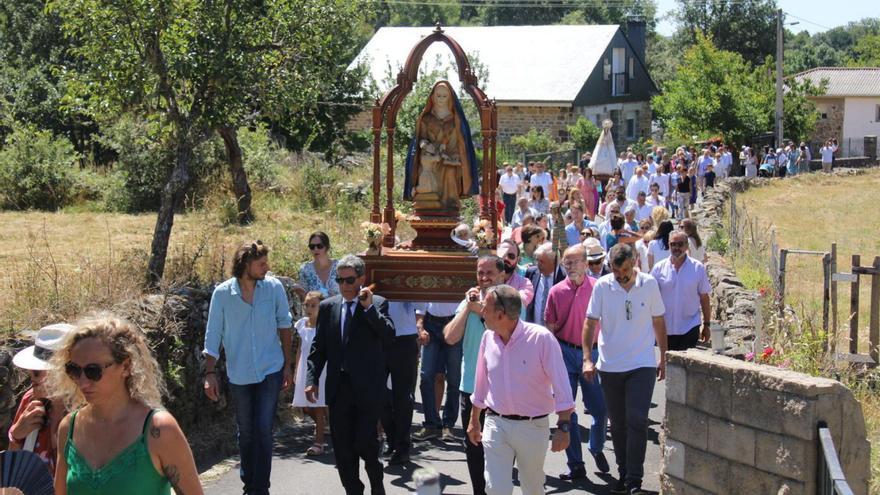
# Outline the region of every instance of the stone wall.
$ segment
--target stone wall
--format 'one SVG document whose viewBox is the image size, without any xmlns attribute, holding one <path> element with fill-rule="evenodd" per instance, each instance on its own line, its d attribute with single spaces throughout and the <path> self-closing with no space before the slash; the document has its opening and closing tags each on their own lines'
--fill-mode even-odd
<svg viewBox="0 0 880 495">
<path fill-rule="evenodd" d="M 844 110 L 844 98 L 819 98 L 814 100 L 820 113 L 820 117 L 817 121 L 815 129 L 809 140 L 814 143 L 824 143 L 826 139 L 833 137 L 843 138 Z M 823 113 L 827 116 L 825 119 L 820 118 Z"/>
<path fill-rule="evenodd" d="M 235 433 L 234 412 L 229 399 L 228 381 L 222 380 L 220 399 L 216 404 L 208 400 L 203 393 L 203 366 L 202 350 L 212 287 L 202 288 L 182 288 L 171 294 L 158 294 L 148 295 L 113 308 L 114 313 L 131 321 L 144 331 L 162 369 L 169 392 L 164 405 L 175 417 L 189 440 L 197 462 L 214 462 L 237 451 Z M 17 350 L 30 344 L 20 340 L 0 341 L 0 451 L 6 446 L 6 435 L 21 395 L 27 386 L 26 374 L 12 365 L 11 358 Z M 220 359 L 217 370 L 220 376 L 225 378 L 225 359 Z M 294 315 L 300 315 L 301 311 L 294 298 L 290 298 Z M 289 401 L 285 398 L 279 402 L 279 410 L 288 409 Z M 282 279 L 286 286 L 290 287 L 289 279 Z"/>
<path fill-rule="evenodd" d="M 662 434 L 663 462 L 661 470 L 662 493 L 687 495 L 694 494 L 815 494 L 818 465 L 818 423 L 823 420 L 830 428 L 843 470 L 855 494 L 867 494 L 870 474 L 870 449 L 860 404 L 846 387 L 834 380 L 813 377 L 769 366 L 750 363 L 698 350 L 684 352 L 668 352 L 666 391 L 666 415 Z"/>
</svg>

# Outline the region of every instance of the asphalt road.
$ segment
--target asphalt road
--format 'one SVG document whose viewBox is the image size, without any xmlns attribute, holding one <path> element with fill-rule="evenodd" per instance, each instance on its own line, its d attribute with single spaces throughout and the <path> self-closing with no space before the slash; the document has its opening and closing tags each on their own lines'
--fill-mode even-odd
<svg viewBox="0 0 880 495">
<path fill-rule="evenodd" d="M 316 457 L 307 457 L 303 454 L 311 443 L 313 424 L 309 422 L 285 425 L 277 431 L 271 479 L 272 492 L 287 495 L 344 494 L 334 464 L 332 452 Z M 416 492 L 411 476 L 419 467 L 432 467 L 443 475 L 443 494 L 463 495 L 472 493 L 463 450 L 460 441 L 447 443 L 436 440 L 414 444 L 411 463 L 406 466 L 385 466 L 385 488 L 389 495 Z M 553 494 L 574 491 L 596 494 L 606 494 L 614 478 L 597 472 L 585 444 L 584 453 L 587 460 L 588 478 L 575 483 L 559 480 L 559 474 L 567 471 L 565 452 L 550 453 L 548 440 L 548 453 L 545 461 L 546 493 Z M 664 381 L 655 386 L 650 414 L 649 440 L 645 465 L 644 489 L 659 492 L 659 474 L 661 459 L 659 440 L 660 425 L 664 414 L 665 398 Z M 204 482 L 206 493 L 212 495 L 237 495 L 242 494 L 236 459 L 230 459 L 216 467 L 210 480 Z M 578 406 L 583 443 L 588 437 L 582 399 L 579 395 Z M 612 474 L 617 472 L 609 433 L 605 448 L 605 454 L 612 468 Z M 421 406 L 419 402 L 414 419 L 414 430 L 422 422 Z M 366 474 L 361 466 L 361 479 L 370 490 Z M 464 437 L 459 423 L 455 431 L 459 439 Z"/>
</svg>

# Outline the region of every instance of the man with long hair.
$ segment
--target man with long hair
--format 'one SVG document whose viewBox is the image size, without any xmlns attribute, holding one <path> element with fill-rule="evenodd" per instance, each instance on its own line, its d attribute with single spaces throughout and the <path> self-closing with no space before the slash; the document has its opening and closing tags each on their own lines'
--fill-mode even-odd
<svg viewBox="0 0 880 495">
<path fill-rule="evenodd" d="M 280 390 L 290 388 L 294 381 L 292 354 L 292 319 L 286 293 L 280 281 L 267 275 L 269 247 L 258 240 L 240 245 L 234 256 L 232 269 L 233 277 L 218 285 L 212 294 L 205 339 L 205 393 L 211 401 L 219 401 L 219 383 L 215 369 L 221 346 L 226 350 L 226 370 L 235 407 L 241 463 L 240 476 L 247 494 L 269 494 L 273 442 L 272 428 Z"/>
</svg>

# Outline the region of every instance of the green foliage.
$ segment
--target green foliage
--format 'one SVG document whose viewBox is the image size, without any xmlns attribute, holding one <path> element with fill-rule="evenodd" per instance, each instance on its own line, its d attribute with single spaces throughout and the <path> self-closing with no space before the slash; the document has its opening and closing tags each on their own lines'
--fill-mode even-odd
<svg viewBox="0 0 880 495">
<path fill-rule="evenodd" d="M 301 179 L 301 187 L 306 196 L 308 206 L 314 210 L 318 210 L 324 208 L 330 199 L 328 196 L 328 192 L 336 182 L 337 174 L 331 170 L 323 163 L 315 161 L 308 161 L 300 167 Z"/>
<path fill-rule="evenodd" d="M 3 208 L 16 209 L 35 209 L 56 210 L 69 203 L 74 193 L 77 172 L 76 163 L 78 156 L 70 142 L 65 138 L 54 137 L 51 132 L 37 130 L 30 126 L 19 126 L 6 137 L 4 145 L 0 152 L 0 204 Z"/>
<path fill-rule="evenodd" d="M 707 240 L 707 250 L 717 252 L 723 256 L 727 253 L 729 242 L 729 240 L 723 226 L 719 224 L 720 225 L 715 225 L 711 234 Z"/>
<path fill-rule="evenodd" d="M 271 138 L 267 128 L 263 125 L 257 125 L 253 129 L 241 128 L 237 132 L 239 144 L 242 149 L 244 167 L 247 173 L 250 184 L 257 189 L 266 189 L 277 186 L 281 170 L 281 163 L 287 152 L 280 148 Z"/>
<path fill-rule="evenodd" d="M 775 85 L 769 61 L 755 69 L 737 53 L 717 49 L 711 39 L 698 34 L 697 44 L 687 50 L 675 76 L 665 84 L 663 94 L 654 97 L 652 103 L 659 120 L 673 137 L 722 135 L 724 139 L 737 144 L 745 143 L 752 137 L 772 128 L 775 96 Z M 790 81 L 785 100 L 785 134 L 788 138 L 801 139 L 810 134 L 816 123 L 817 115 L 814 104 L 807 97 L 821 94 L 825 89 Z"/>
<path fill-rule="evenodd" d="M 121 116 L 116 122 L 104 126 L 101 134 L 96 137 L 96 141 L 116 154 L 116 160 L 113 167 L 111 188 L 105 193 L 104 200 L 107 210 L 122 212 L 138 212 L 154 210 L 159 207 L 161 190 L 166 182 L 172 166 L 170 151 L 161 141 L 161 125 L 129 114 Z"/>
<path fill-rule="evenodd" d="M 595 146 L 601 134 L 601 130 L 593 122 L 582 116 L 579 116 L 575 124 L 567 127 L 572 142 L 577 149 L 582 150 L 592 150 Z"/>
<path fill-rule="evenodd" d="M 510 142 L 511 146 L 519 153 L 542 153 L 552 151 L 556 149 L 557 145 L 549 130 L 545 130 L 541 132 L 537 131 L 535 128 L 531 128 L 526 134 L 511 137 Z"/>
<path fill-rule="evenodd" d="M 679 6 L 675 15 L 678 25 L 678 29 L 674 37 L 680 51 L 692 45 L 699 44 L 701 38 L 708 37 L 714 39 L 719 49 L 739 53 L 744 60 L 753 64 L 761 64 L 766 57 L 775 53 L 776 39 L 776 12 L 777 8 L 775 0 L 755 0 L 746 2 L 735 0 L 694 1 L 678 0 Z"/>
<path fill-rule="evenodd" d="M 853 48 L 854 56 L 848 60 L 848 65 L 855 67 L 876 67 L 880 66 L 880 35 L 875 34 L 862 37 Z"/>
</svg>

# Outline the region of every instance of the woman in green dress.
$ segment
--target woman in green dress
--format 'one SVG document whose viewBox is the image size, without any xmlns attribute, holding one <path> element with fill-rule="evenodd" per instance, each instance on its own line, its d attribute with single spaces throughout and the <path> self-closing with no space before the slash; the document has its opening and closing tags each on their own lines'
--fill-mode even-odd
<svg viewBox="0 0 880 495">
<path fill-rule="evenodd" d="M 203 493 L 188 442 L 173 416 L 162 408 L 161 399 L 165 389 L 160 369 L 147 344 L 144 335 L 129 322 L 110 316 L 103 316 L 81 322 L 68 336 L 62 348 L 53 357 L 53 369 L 50 373 L 50 384 L 55 396 L 61 398 L 72 412 L 61 421 L 58 434 L 58 456 L 55 480 L 56 495 L 167 495 L 174 489 L 177 494 L 199 495 Z"/>
</svg>

